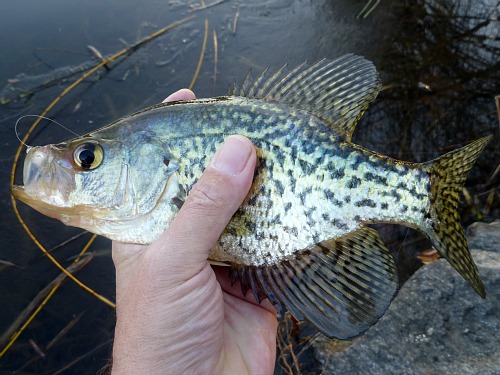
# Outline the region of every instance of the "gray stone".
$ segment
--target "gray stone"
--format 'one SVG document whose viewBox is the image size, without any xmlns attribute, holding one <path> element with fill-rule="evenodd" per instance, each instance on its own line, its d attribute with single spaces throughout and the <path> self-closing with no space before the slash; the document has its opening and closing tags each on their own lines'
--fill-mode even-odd
<svg viewBox="0 0 500 375">
<path fill-rule="evenodd" d="M 385 315 L 364 335 L 343 351 L 332 353 L 326 341 L 315 342 L 315 358 L 323 364 L 325 374 L 406 374 L 440 374 L 449 375 L 463 374 L 486 375 L 500 374 L 500 253 L 475 250 L 472 253 L 486 288 L 487 296 L 485 300 L 481 299 L 456 271 L 444 260 L 440 260 L 418 270 L 401 289 Z"/>
<path fill-rule="evenodd" d="M 467 237 L 468 243 L 470 248 L 475 249 L 479 249 L 500 252 L 500 219 L 490 223 L 477 222 L 470 225 L 467 229 Z"/>
</svg>

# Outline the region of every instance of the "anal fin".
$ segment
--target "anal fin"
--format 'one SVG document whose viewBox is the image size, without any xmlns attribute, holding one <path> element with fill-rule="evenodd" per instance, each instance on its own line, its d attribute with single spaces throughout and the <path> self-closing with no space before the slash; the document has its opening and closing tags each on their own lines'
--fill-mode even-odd
<svg viewBox="0 0 500 375">
<path fill-rule="evenodd" d="M 232 279 L 239 278 L 244 295 L 251 290 L 259 302 L 267 297 L 278 308 L 283 307 L 292 313 L 297 320 L 305 319 L 312 323 L 317 329 L 329 337 L 341 339 L 350 339 L 363 333 L 383 315 L 398 290 L 398 280 L 393 259 L 376 230 L 363 228 L 338 239 L 325 241 L 291 259 L 286 259 L 275 265 L 267 267 L 237 266 L 232 268 Z"/>
</svg>

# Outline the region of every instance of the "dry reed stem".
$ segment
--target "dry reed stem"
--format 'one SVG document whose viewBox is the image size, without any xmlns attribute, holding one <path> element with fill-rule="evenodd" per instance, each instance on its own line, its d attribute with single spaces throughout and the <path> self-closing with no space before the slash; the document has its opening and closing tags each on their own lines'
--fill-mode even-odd
<svg viewBox="0 0 500 375">
<path fill-rule="evenodd" d="M 205 30 L 202 48 L 200 55 L 200 56 L 197 67 L 191 82 L 188 88 L 191 89 L 194 85 L 196 81 L 201 68 L 205 52 L 207 40 L 208 32 L 208 19 L 205 19 Z"/>
<path fill-rule="evenodd" d="M 217 73 L 218 57 L 218 47 L 217 34 L 215 28 L 213 31 L 214 55 L 214 87 L 216 84 Z"/>
<path fill-rule="evenodd" d="M 58 333 L 46 346 L 46 350 L 48 350 L 53 346 L 63 337 L 78 323 L 85 313 L 87 311 L 82 311 L 74 318 L 64 327 Z"/>
<path fill-rule="evenodd" d="M 239 8 L 238 8 L 236 13 L 235 16 L 233 23 L 233 36 L 236 33 L 237 23 L 239 16 Z"/>
<path fill-rule="evenodd" d="M 45 305 L 52 296 L 62 284 L 67 277 L 67 273 L 61 273 L 50 283 L 43 289 L 37 295 L 28 305 L 6 331 L 5 331 L 0 339 L 1 344 L 10 338 L 10 340 L 0 353 L 0 359 L 7 352 L 21 334 L 28 326 Z M 71 273 L 76 272 L 86 265 L 93 257 L 87 257 L 72 264 L 66 271 Z"/>
</svg>

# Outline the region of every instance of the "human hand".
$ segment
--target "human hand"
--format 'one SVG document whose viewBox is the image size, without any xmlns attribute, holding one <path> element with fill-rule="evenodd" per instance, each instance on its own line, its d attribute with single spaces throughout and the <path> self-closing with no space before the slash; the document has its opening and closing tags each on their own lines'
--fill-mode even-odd
<svg viewBox="0 0 500 375">
<path fill-rule="evenodd" d="M 210 162 L 202 176 L 192 189 L 181 209 L 169 227 L 158 240 L 149 245 L 136 245 L 113 242 L 113 259 L 116 269 L 116 288 L 117 320 L 113 353 L 112 374 L 165 374 L 271 374 L 274 368 L 277 324 L 275 308 L 266 300 L 259 305 L 251 293 L 247 296 L 243 296 L 238 283 L 231 287 L 227 267 L 211 267 L 207 262 L 208 253 L 247 194 L 252 181 L 256 160 L 255 149 L 249 140 L 241 136 L 231 136 L 217 152 Z M 169 96 L 165 101 L 195 99 L 194 94 L 189 90 L 183 89 Z"/>
</svg>

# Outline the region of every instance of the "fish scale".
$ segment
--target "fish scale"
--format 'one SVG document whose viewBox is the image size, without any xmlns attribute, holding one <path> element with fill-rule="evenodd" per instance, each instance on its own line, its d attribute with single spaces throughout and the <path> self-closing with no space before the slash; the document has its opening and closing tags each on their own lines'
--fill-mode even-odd
<svg viewBox="0 0 500 375">
<path fill-rule="evenodd" d="M 213 129 L 210 133 L 212 149 L 199 150 L 203 144 L 200 140 L 194 141 L 193 137 L 169 136 L 178 140 L 171 147 L 173 153 L 192 161 L 196 158 L 189 155 L 212 154 L 229 134 L 239 134 L 249 137 L 255 144 L 261 163 L 254 185 L 241 209 L 244 214 L 236 215 L 210 255 L 214 259 L 249 265 L 270 265 L 326 239 L 343 236 L 369 222 L 384 222 L 405 223 L 414 226 L 423 221 L 423 212 L 427 212 L 429 207 L 428 189 L 429 177 L 416 164 L 400 162 L 348 144 L 335 142 L 334 134 L 327 125 L 319 123 L 308 113 L 297 111 L 295 116 L 289 115 L 285 123 L 280 123 L 281 107 L 274 109 L 272 105 L 266 105 L 265 112 L 275 112 L 263 123 L 254 120 L 262 110 L 253 99 L 239 98 L 225 98 L 214 102 L 196 103 L 196 111 L 192 110 L 188 118 L 182 115 L 184 121 Z M 204 160 L 199 164 L 188 163 L 179 169 L 180 181 L 188 192 L 197 180 L 189 176 L 198 176 L 206 164 Z M 211 123 L 205 119 L 213 119 L 214 104 L 228 107 L 221 110 L 217 122 Z M 285 134 L 284 129 L 289 129 L 294 123 L 296 130 Z M 202 136 L 205 141 L 210 137 Z M 254 228 L 261 228 L 256 233 Z"/>
<path fill-rule="evenodd" d="M 486 292 L 470 254 L 457 210 L 460 193 L 467 174 L 491 137 L 485 137 L 427 163 L 414 163 L 395 160 L 352 143 L 352 134 L 359 119 L 382 88 L 374 65 L 360 56 L 347 55 L 334 60 L 324 59 L 310 65 L 305 63 L 289 70 L 286 65 L 274 72 L 266 70 L 253 81 L 249 75 L 241 87 L 234 87 L 228 96 L 162 104 L 139 111 L 82 137 L 56 145 L 31 148 L 26 155 L 23 186 L 13 186 L 13 194 L 42 213 L 117 241 L 147 244 L 156 240 L 168 227 L 211 158 L 229 135 L 238 134 L 248 137 L 256 147 L 258 161 L 250 191 L 209 254 L 208 261 L 228 267 L 232 283 L 239 281 L 243 294 L 251 291 L 259 302 L 267 298 L 278 309 L 287 309 L 298 320 L 306 319 L 327 336 L 348 339 L 363 333 L 383 315 L 398 289 L 396 266 L 379 234 L 366 224 L 382 222 L 400 224 L 422 231 L 435 247 L 483 298 Z"/>
</svg>

